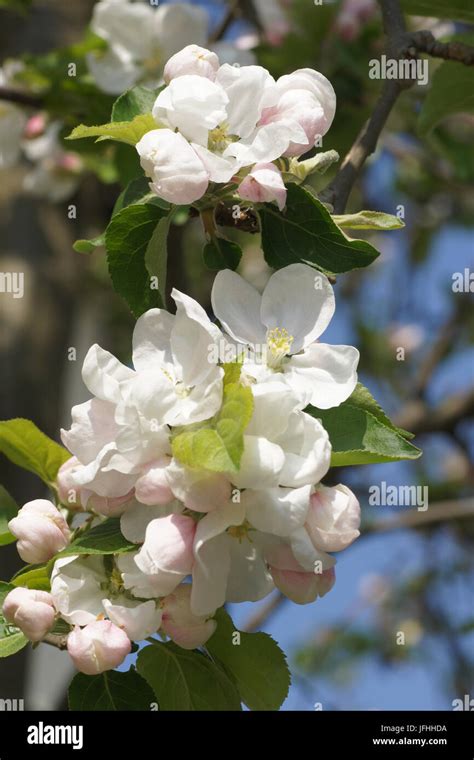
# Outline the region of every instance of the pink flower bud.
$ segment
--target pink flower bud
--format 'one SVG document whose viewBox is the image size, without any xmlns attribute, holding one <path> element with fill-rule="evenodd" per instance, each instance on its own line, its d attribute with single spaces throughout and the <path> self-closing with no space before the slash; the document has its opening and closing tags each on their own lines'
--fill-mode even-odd
<svg viewBox="0 0 474 760">
<path fill-rule="evenodd" d="M 314 602 L 316 598 L 324 596 L 333 586 L 335 582 L 335 571 L 332 567 L 320 573 L 307 571 L 296 561 L 290 546 L 282 544 L 270 551 L 267 559 L 273 580 L 278 589 L 286 596 L 297 604 L 306 604 Z"/>
<path fill-rule="evenodd" d="M 47 561 L 68 545 L 70 538 L 70 533 L 67 523 L 59 510 L 49 501 L 42 499 L 37 499 L 24 505 L 16 517 L 11 520 L 8 525 L 10 531 L 18 539 L 17 548 L 19 555 L 25 562 L 36 564 Z"/>
<path fill-rule="evenodd" d="M 196 523 L 192 518 L 177 514 L 173 514 L 166 517 L 154 519 L 149 524 L 146 530 L 145 541 L 135 559 L 135 563 L 141 571 L 151 578 L 155 587 L 157 596 L 164 596 L 172 592 L 187 575 L 191 573 L 194 559 L 193 552 L 193 545 L 196 528 Z"/>
<path fill-rule="evenodd" d="M 95 675 L 119 666 L 131 650 L 131 642 L 123 630 L 108 620 L 96 620 L 82 628 L 76 627 L 69 635 L 67 641 L 67 649 L 77 670 L 88 675 Z"/>
<path fill-rule="evenodd" d="M 46 120 L 44 114 L 40 113 L 35 114 L 29 118 L 26 124 L 24 132 L 24 137 L 27 139 L 33 139 L 43 134 L 45 130 L 46 126 Z"/>
<path fill-rule="evenodd" d="M 239 194 L 242 199 L 257 202 L 265 202 L 276 201 L 280 211 L 284 208 L 286 201 L 287 191 L 280 172 L 274 164 L 270 163 L 262 163 L 255 165 L 251 171 L 243 180 L 240 185 L 238 190 Z"/>
<path fill-rule="evenodd" d="M 310 501 L 310 506 L 307 517 L 306 526 L 307 531 L 315 548 L 327 552 L 341 551 L 350 545 L 360 534 L 360 507 L 357 499 L 350 489 L 343 485 L 329 488 L 319 484 L 311 496 Z"/>
<path fill-rule="evenodd" d="M 54 624 L 56 612 L 52 596 L 45 591 L 29 589 L 22 587 L 18 587 L 11 591 L 5 598 L 3 606 L 3 613 L 6 620 L 20 629 L 29 640 L 35 642 L 42 640 Z"/>
<path fill-rule="evenodd" d="M 183 649 L 194 649 L 204 645 L 214 632 L 217 625 L 215 620 L 192 614 L 190 604 L 191 584 L 181 584 L 175 591 L 164 599 L 162 623 L 161 630 Z"/>
<path fill-rule="evenodd" d="M 174 498 L 173 493 L 168 484 L 166 469 L 172 459 L 166 455 L 151 463 L 145 467 L 143 473 L 136 482 L 135 487 L 135 497 L 140 503 L 152 506 L 169 504 Z"/>
<path fill-rule="evenodd" d="M 132 490 L 123 496 L 115 497 L 109 497 L 101 496 L 86 490 L 83 493 L 83 498 L 88 509 L 92 509 L 97 513 L 106 516 L 117 516 L 123 514 L 127 505 L 131 500 L 134 494 L 133 488 Z"/>
<path fill-rule="evenodd" d="M 214 81 L 219 65 L 219 59 L 216 53 L 210 51 L 195 44 L 191 44 L 182 49 L 170 58 L 164 68 L 164 79 L 167 84 L 173 79 L 177 77 L 190 74 L 204 77 Z"/>
<path fill-rule="evenodd" d="M 73 456 L 62 465 L 58 473 L 57 478 L 58 494 L 61 502 L 70 508 L 75 508 L 79 509 L 86 508 L 106 516 L 115 516 L 120 515 L 125 511 L 125 507 L 132 498 L 134 493 L 133 489 L 125 495 L 116 497 L 107 497 L 98 495 L 86 488 L 77 486 L 76 481 L 74 476 L 77 470 L 84 467 L 77 458 Z"/>
</svg>

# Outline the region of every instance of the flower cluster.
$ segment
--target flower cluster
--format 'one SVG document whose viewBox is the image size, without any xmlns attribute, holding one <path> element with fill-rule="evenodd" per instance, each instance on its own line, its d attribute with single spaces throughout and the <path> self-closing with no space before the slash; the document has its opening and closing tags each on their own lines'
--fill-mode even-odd
<svg viewBox="0 0 474 760">
<path fill-rule="evenodd" d="M 167 85 L 157 96 L 152 112 L 158 128 L 147 132 L 136 146 L 144 171 L 151 180 L 151 189 L 161 198 L 173 204 L 194 203 L 205 195 L 210 183 L 237 184 L 240 198 L 257 202 L 275 200 L 282 209 L 286 198 L 286 190 L 280 170 L 274 162 L 282 157 L 295 158 L 309 151 L 328 130 L 334 118 L 336 99 L 331 83 L 319 72 L 306 68 L 281 77 L 276 81 L 265 68 L 256 65 L 244 66 L 221 65 L 216 53 L 193 44 L 186 47 L 171 57 L 164 68 L 164 78 Z"/>
<path fill-rule="evenodd" d="M 193 299 L 173 289 L 176 315 L 154 308 L 138 319 L 133 336 L 133 369 L 95 344 L 84 360 L 83 378 L 93 398 L 72 409 L 72 427 L 62 432 L 63 441 L 73 456 L 60 468 L 57 483 L 60 506 L 40 500 L 25 505 L 9 526 L 25 562 L 45 563 L 70 544 L 71 536 L 110 516 L 120 518 L 121 533 L 136 548 L 110 555 L 65 555 L 55 559 L 50 592 L 16 589 L 7 597 L 3 614 L 34 642 L 44 637 L 58 615 L 74 627 L 67 640 L 68 651 L 79 670 L 92 674 L 118 665 L 130 650 L 131 640 L 141 640 L 159 631 L 184 648 L 202 646 L 215 629 L 214 612 L 226 602 L 259 601 L 276 587 L 296 603 L 305 604 L 325 594 L 335 582 L 333 553 L 346 548 L 358 535 L 360 514 L 357 499 L 345 486 L 327 487 L 320 483 L 330 467 L 331 447 L 327 433 L 309 405 L 325 409 L 338 405 L 351 395 L 357 380 L 358 351 L 350 346 L 333 346 L 318 341 L 334 314 L 334 294 L 328 279 L 305 264 L 293 264 L 273 274 L 262 295 L 236 273 L 226 269 L 216 276 L 211 299 L 220 328 Z M 67 523 L 62 512 L 87 521 L 75 528 Z M 223 362 L 222 355 L 234 351 L 241 359 L 236 363 Z"/>
</svg>

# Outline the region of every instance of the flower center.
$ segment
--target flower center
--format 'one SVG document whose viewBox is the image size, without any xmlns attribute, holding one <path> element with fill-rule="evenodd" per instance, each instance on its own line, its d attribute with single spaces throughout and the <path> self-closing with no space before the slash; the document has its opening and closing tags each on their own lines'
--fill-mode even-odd
<svg viewBox="0 0 474 760">
<path fill-rule="evenodd" d="M 229 133 L 229 123 L 224 122 L 208 132 L 208 149 L 214 152 L 222 153 L 230 143 L 238 141 L 238 137 Z"/>
<path fill-rule="evenodd" d="M 240 525 L 232 526 L 227 529 L 227 533 L 231 536 L 239 541 L 239 543 L 245 538 L 250 541 L 248 534 L 251 527 L 247 520 Z"/>
<path fill-rule="evenodd" d="M 279 328 L 277 327 L 270 330 L 268 330 L 266 339 L 268 351 L 267 356 L 267 365 L 274 370 L 280 370 L 284 357 L 289 353 L 294 337 L 284 328 Z"/>
</svg>

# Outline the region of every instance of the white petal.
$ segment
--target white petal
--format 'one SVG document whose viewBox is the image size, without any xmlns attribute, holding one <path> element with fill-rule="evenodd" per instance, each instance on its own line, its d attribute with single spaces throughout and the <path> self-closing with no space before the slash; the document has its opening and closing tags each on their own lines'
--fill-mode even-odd
<svg viewBox="0 0 474 760">
<path fill-rule="evenodd" d="M 230 542 L 230 552 L 231 562 L 226 595 L 226 600 L 230 602 L 257 601 L 265 597 L 275 588 L 271 576 L 261 553 L 255 544 L 247 539 L 241 539 L 233 538 Z"/>
<path fill-rule="evenodd" d="M 286 329 L 293 337 L 291 353 L 296 353 L 317 339 L 327 327 L 335 311 L 335 301 L 332 287 L 326 276 L 307 265 L 296 263 L 283 268 L 272 275 L 262 295 L 261 316 L 263 323 L 270 329 L 277 327 Z"/>
<path fill-rule="evenodd" d="M 135 377 L 135 372 L 121 363 L 113 355 L 96 344 L 94 344 L 89 350 L 84 360 L 82 371 L 82 377 L 86 386 L 92 394 L 103 400 L 117 403 L 122 399 L 123 384 Z"/>
<path fill-rule="evenodd" d="M 132 87 L 140 77 L 142 70 L 140 66 L 136 64 L 127 52 L 117 46 L 109 48 L 107 51 L 98 53 L 90 53 L 86 54 L 86 60 L 89 71 L 98 86 L 103 92 L 113 95 L 117 95 Z"/>
<path fill-rule="evenodd" d="M 265 336 L 266 332 L 261 322 L 260 314 L 261 296 L 257 290 L 239 275 L 228 268 L 219 272 L 215 278 L 211 297 L 214 313 L 230 336 L 242 344 L 265 344 Z"/>
<path fill-rule="evenodd" d="M 278 485 L 280 472 L 285 462 L 285 456 L 282 448 L 263 437 L 244 435 L 244 449 L 241 459 L 239 471 L 229 476 L 237 488 L 250 488 L 255 487 L 262 489 Z"/>
<path fill-rule="evenodd" d="M 161 609 L 156 607 L 156 603 L 152 600 L 142 603 L 134 602 L 123 597 L 113 601 L 107 599 L 103 599 L 102 603 L 107 616 L 114 624 L 123 629 L 129 638 L 133 641 L 141 641 L 157 632 L 161 625 L 162 613 Z"/>
<path fill-rule="evenodd" d="M 357 368 L 360 354 L 355 347 L 342 345 L 336 346 L 319 343 L 315 343 L 305 350 L 303 354 L 292 357 L 290 362 L 285 365 L 284 375 L 289 385 L 297 391 L 306 392 L 311 389 L 311 404 L 322 409 L 326 409 L 338 406 L 351 395 L 357 383 Z"/>
<path fill-rule="evenodd" d="M 61 437 L 64 444 L 84 465 L 93 462 L 105 446 L 114 441 L 120 429 L 114 419 L 115 406 L 111 403 L 95 398 L 75 406 L 71 409 L 72 423 L 70 430 L 61 430 Z"/>
<path fill-rule="evenodd" d="M 252 133 L 260 117 L 262 109 L 262 99 L 265 91 L 275 85 L 274 80 L 266 69 L 260 66 L 245 66 L 235 67 L 225 63 L 219 69 L 216 78 L 216 82 L 222 85 L 229 99 L 227 107 L 227 119 L 230 133 L 242 137 L 246 137 Z"/>
<path fill-rule="evenodd" d="M 308 571 L 316 571 L 321 563 L 320 567 L 322 571 L 329 569 L 336 564 L 336 560 L 330 555 L 322 551 L 315 549 L 305 528 L 304 527 L 294 531 L 290 537 L 291 548 L 295 558 L 302 567 Z"/>
<path fill-rule="evenodd" d="M 196 143 L 190 143 L 200 159 L 212 182 L 223 183 L 229 182 L 239 169 L 239 165 L 235 158 L 231 157 L 225 158 Z"/>
<path fill-rule="evenodd" d="M 171 346 L 175 364 L 180 368 L 180 375 L 186 387 L 194 386 L 204 381 L 210 373 L 215 362 L 211 361 L 215 344 L 216 333 L 210 320 L 204 321 L 206 317 L 204 310 L 197 314 L 199 321 L 192 316 L 197 310 L 198 304 L 188 297 L 174 289 L 172 295 L 178 307 L 171 335 Z"/>
<path fill-rule="evenodd" d="M 176 502 L 171 503 L 163 506 L 155 506 L 143 505 L 134 500 L 120 518 L 120 529 L 125 538 L 133 543 L 142 543 L 145 539 L 146 529 L 151 521 L 155 519 L 167 516 L 173 513 L 178 513 L 182 511 L 183 507 Z"/>
<path fill-rule="evenodd" d="M 254 527 L 259 530 L 281 536 L 288 536 L 304 525 L 309 507 L 310 485 L 296 489 L 274 488 L 260 491 L 248 489 L 241 494 L 241 502 L 246 509 L 248 519 Z"/>
<path fill-rule="evenodd" d="M 133 363 L 136 370 L 141 371 L 158 367 L 166 368 L 172 361 L 171 352 L 169 346 L 171 331 L 176 317 L 163 309 L 150 309 L 137 320 L 133 334 Z"/>
<path fill-rule="evenodd" d="M 285 462 L 280 475 L 280 484 L 285 486 L 294 487 L 318 483 L 326 474 L 330 466 L 331 452 L 331 447 L 328 434 L 318 420 L 303 412 L 297 412 L 290 416 L 290 423 L 286 435 L 291 436 L 293 432 L 299 443 L 293 451 L 286 450 L 284 439 L 280 439 L 279 443 L 285 451 Z"/>
</svg>

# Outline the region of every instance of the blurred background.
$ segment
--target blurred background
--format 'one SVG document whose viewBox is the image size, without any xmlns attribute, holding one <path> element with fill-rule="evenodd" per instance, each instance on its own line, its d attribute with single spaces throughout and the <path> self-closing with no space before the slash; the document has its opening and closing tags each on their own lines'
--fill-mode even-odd
<svg viewBox="0 0 474 760">
<path fill-rule="evenodd" d="M 403 216 L 405 229 L 369 235 L 382 255 L 372 267 L 340 277 L 335 288 L 338 309 L 327 333 L 327 342 L 355 344 L 361 352 L 360 378 L 398 425 L 414 432 L 425 455 L 418 461 L 332 470 L 325 482 L 344 482 L 357 493 L 363 512 L 362 534 L 355 545 L 339 556 L 334 590 L 314 604 L 302 608 L 275 594 L 260 603 L 229 606 L 237 627 L 270 632 L 287 653 L 294 680 L 283 710 L 318 710 L 453 709 L 453 700 L 474 699 L 474 510 L 473 487 L 474 414 L 474 308 L 470 273 L 474 272 L 473 113 L 454 113 L 421 137 L 417 119 L 439 61 L 430 60 L 428 86 L 416 85 L 400 97 L 376 150 L 351 196 L 347 211 L 367 208 Z M 104 231 L 122 183 L 139 172 L 131 150 L 102 144 L 65 143 L 62 138 L 75 124 L 107 122 L 114 97 L 101 95 L 86 66 L 87 51 L 100 43 L 88 30 L 94 2 L 66 3 L 56 0 L 0 0 L 1 85 L 27 94 L 19 104 L 0 97 L 0 196 L 1 272 L 24 272 L 24 298 L 0 292 L 0 419 L 27 417 L 56 440 L 60 426 L 68 426 L 70 407 L 87 399 L 79 373 L 87 349 L 95 341 L 128 362 L 133 318 L 110 286 L 103 248 L 86 255 L 73 251 L 74 240 L 92 238 Z M 376 1 L 253 0 L 236 3 L 212 0 L 188 3 L 208 12 L 208 38 L 225 61 L 262 64 L 276 77 L 307 65 L 328 76 L 338 95 L 338 111 L 323 146 L 344 156 L 373 107 L 382 83 L 369 78 L 369 61 L 383 53 L 383 31 Z M 25 699 L 25 709 L 57 709 L 65 704 L 65 692 L 71 673 L 67 659 L 50 646 L 43 645 L 0 661 L 0 697 Z M 203 235 L 199 221 L 182 218 L 172 229 L 169 248 L 168 290 L 175 286 L 198 299 L 208 310 L 213 275 L 202 262 Z M 370 506 L 369 488 L 382 484 L 428 486 L 429 508 Z M 20 504 L 43 495 L 38 480 L 0 458 L 0 481 Z M 246 251 L 239 271 L 260 288 L 269 276 L 256 236 L 234 233 Z M 409 16 L 409 29 L 429 29 L 438 37 L 473 34 L 473 26 L 448 19 Z M 7 580 L 21 565 L 13 544 L 0 552 L 0 577 Z M 53 114 L 42 111 L 43 97 L 57 93 Z M 65 71 L 70 61 L 78 65 L 73 87 Z M 22 138 L 12 152 L 2 147 L 15 133 Z M 315 179 L 315 190 L 323 189 L 332 175 Z"/>
</svg>

